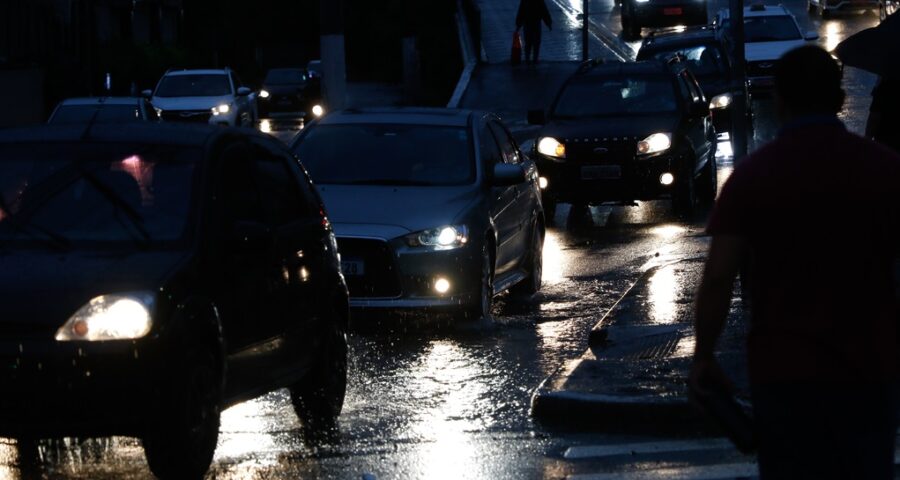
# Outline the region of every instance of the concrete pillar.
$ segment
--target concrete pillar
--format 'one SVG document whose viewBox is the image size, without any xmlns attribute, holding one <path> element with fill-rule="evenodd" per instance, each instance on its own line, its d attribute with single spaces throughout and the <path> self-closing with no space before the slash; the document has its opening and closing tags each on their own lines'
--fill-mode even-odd
<svg viewBox="0 0 900 480">
<path fill-rule="evenodd" d="M 320 0 L 321 51 L 323 92 L 328 110 L 333 111 L 345 108 L 347 95 L 343 9 L 343 0 Z"/>
</svg>

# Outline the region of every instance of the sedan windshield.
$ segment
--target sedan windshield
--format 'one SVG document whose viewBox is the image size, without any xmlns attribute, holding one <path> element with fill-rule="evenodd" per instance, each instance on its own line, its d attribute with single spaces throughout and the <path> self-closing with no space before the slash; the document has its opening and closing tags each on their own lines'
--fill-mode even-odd
<svg viewBox="0 0 900 480">
<path fill-rule="evenodd" d="M 0 244 L 14 239 L 28 242 L 53 240 L 57 244 L 135 243 L 145 246 L 182 239 L 187 229 L 197 160 L 202 157 L 199 149 L 182 149 L 140 146 L 79 144 L 24 145 L 0 145 Z"/>
<path fill-rule="evenodd" d="M 677 103 L 673 84 L 668 78 L 652 77 L 614 78 L 587 78 L 567 84 L 561 93 L 551 116 L 562 118 L 593 117 L 631 115 L 641 115 L 673 112 L 677 110 Z"/>
<path fill-rule="evenodd" d="M 763 42 L 784 41 L 799 40 L 803 38 L 795 22 L 790 16 L 784 15 L 778 16 L 769 16 L 745 17 L 744 22 L 744 33 L 746 42 Z"/>
<path fill-rule="evenodd" d="M 717 75 L 726 73 L 726 65 L 720 50 L 716 45 L 695 45 L 678 48 L 665 49 L 656 51 L 646 56 L 641 56 L 641 60 L 648 59 L 667 60 L 677 54 L 682 56 L 686 64 L 695 76 L 704 76 Z"/>
<path fill-rule="evenodd" d="M 89 123 L 92 119 L 96 123 L 113 123 L 141 121 L 140 111 L 136 105 L 63 105 L 58 107 L 48 123 L 56 124 Z"/>
<path fill-rule="evenodd" d="M 227 75 L 221 74 L 190 74 L 186 75 L 168 75 L 163 78 L 154 96 L 161 97 L 213 96 L 222 96 L 231 94 L 231 86 Z"/>
<path fill-rule="evenodd" d="M 470 140 L 466 129 L 461 127 L 406 125 L 375 125 L 356 124 L 352 125 L 323 125 L 311 129 L 295 148 L 295 152 L 309 171 L 314 182 L 321 184 L 419 185 L 428 186 L 459 185 L 472 183 L 475 178 L 474 161 L 471 154 Z"/>
<path fill-rule="evenodd" d="M 300 69 L 281 69 L 277 70 L 270 70 L 265 77 L 264 84 L 271 85 L 292 85 L 304 83 L 307 79 L 305 72 Z"/>
</svg>

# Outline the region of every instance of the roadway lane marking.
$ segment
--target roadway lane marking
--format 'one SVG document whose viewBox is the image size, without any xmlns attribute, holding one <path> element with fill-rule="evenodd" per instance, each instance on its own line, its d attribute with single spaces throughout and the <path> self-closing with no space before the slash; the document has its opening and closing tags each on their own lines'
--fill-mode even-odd
<svg viewBox="0 0 900 480">
<path fill-rule="evenodd" d="M 645 471 L 623 472 L 577 475 L 569 476 L 568 480 L 656 480 L 660 479 L 671 480 L 723 480 L 728 479 L 758 477 L 758 466 L 754 463 L 735 463 L 704 466 L 677 468 L 667 468 Z"/>
<path fill-rule="evenodd" d="M 692 441 L 668 441 L 625 444 L 605 445 L 574 446 L 567 449 L 563 456 L 567 459 L 576 459 L 599 458 L 624 455 L 643 454 L 655 454 L 671 452 L 682 452 L 729 449 L 734 448 L 730 441 L 724 438 L 709 439 Z"/>
</svg>

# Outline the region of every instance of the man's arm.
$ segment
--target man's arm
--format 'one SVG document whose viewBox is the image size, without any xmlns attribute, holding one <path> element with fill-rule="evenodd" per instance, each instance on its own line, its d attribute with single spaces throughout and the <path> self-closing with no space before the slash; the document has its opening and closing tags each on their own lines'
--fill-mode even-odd
<svg viewBox="0 0 900 480">
<path fill-rule="evenodd" d="M 715 235 L 712 241 L 703 276 L 697 295 L 696 305 L 694 366 L 691 372 L 691 382 L 698 386 L 698 380 L 708 378 L 714 382 L 728 386 L 728 382 L 717 365 L 714 358 L 715 345 L 723 329 L 726 320 L 731 299 L 734 282 L 746 253 L 746 242 L 743 238 L 732 235 Z"/>
</svg>

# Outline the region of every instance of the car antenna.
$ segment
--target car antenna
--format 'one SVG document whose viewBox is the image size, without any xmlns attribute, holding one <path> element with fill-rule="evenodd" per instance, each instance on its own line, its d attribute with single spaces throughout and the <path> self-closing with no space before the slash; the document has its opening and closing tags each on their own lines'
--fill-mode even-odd
<svg viewBox="0 0 900 480">
<path fill-rule="evenodd" d="M 88 121 L 84 129 L 79 138 L 79 140 L 83 141 L 89 139 L 91 130 L 94 125 L 98 115 L 100 111 L 100 106 L 97 106 Z"/>
</svg>

